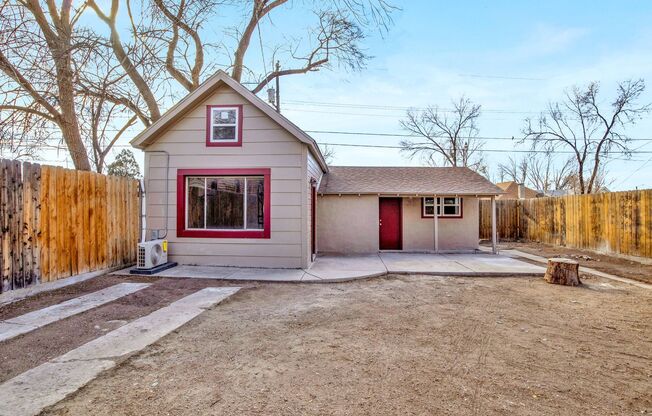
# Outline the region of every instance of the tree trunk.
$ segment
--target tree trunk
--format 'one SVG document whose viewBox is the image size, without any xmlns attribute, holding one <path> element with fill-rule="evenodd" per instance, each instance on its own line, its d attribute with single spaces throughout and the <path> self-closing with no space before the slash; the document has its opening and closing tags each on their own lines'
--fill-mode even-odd
<svg viewBox="0 0 652 416">
<path fill-rule="evenodd" d="M 60 114 L 59 123 L 62 133 L 75 167 L 78 170 L 90 171 L 91 168 L 87 152 L 81 136 L 74 99 L 75 94 L 73 82 L 73 74 L 71 58 L 69 50 L 70 39 L 69 38 L 63 43 L 58 43 L 53 55 L 54 55 L 59 97 L 60 109 Z"/>
<path fill-rule="evenodd" d="M 571 286 L 577 286 L 581 284 L 579 277 L 579 263 L 573 260 L 562 258 L 552 258 L 548 260 L 548 265 L 544 276 L 544 280 L 552 284 L 557 284 Z"/>
</svg>

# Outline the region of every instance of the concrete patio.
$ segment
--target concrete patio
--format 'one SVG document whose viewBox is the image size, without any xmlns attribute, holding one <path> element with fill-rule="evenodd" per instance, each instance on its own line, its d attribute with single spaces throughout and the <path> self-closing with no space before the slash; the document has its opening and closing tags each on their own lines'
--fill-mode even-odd
<svg viewBox="0 0 652 416">
<path fill-rule="evenodd" d="M 320 255 L 309 269 L 276 269 L 181 265 L 158 273 L 154 276 L 164 277 L 279 282 L 309 282 L 318 283 L 337 282 L 381 276 L 388 274 L 421 274 L 447 276 L 509 277 L 520 276 L 542 276 L 545 270 L 543 267 L 534 265 L 505 256 L 484 253 L 466 254 L 442 254 L 385 252 L 376 254 L 356 255 L 330 254 Z M 131 268 L 112 273 L 116 275 L 129 275 Z"/>
</svg>

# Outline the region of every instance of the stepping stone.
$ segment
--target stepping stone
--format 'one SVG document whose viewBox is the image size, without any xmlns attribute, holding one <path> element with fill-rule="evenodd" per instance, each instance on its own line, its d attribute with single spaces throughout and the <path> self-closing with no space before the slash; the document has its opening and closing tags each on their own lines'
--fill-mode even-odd
<svg viewBox="0 0 652 416">
<path fill-rule="evenodd" d="M 7 340 L 34 330 L 47 325 L 105 304 L 150 286 L 148 283 L 121 283 L 116 285 L 51 306 L 0 322 L 0 342 Z"/>
<path fill-rule="evenodd" d="M 37 415 L 45 408 L 55 404 L 96 378 L 101 372 L 114 367 L 119 359 L 143 349 L 191 320 L 207 309 L 217 304 L 237 292 L 240 287 L 222 287 L 218 288 L 206 288 L 185 297 L 85 344 L 59 357 L 27 371 L 0 385 L 0 416 L 30 416 Z"/>
</svg>

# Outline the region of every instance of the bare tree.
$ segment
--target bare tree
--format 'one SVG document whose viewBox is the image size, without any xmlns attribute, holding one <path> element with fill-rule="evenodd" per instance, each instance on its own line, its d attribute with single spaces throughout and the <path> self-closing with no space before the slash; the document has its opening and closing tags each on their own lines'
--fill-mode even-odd
<svg viewBox="0 0 652 416">
<path fill-rule="evenodd" d="M 361 44 L 365 37 L 365 30 L 376 28 L 387 28 L 391 21 L 391 14 L 396 8 L 384 0 L 333 0 L 314 3 L 312 11 L 317 19 L 308 30 L 308 34 L 297 43 L 286 37 L 280 44 L 267 47 L 273 51 L 272 61 L 283 55 L 287 58 L 287 68 L 276 69 L 260 74 L 260 69 L 253 69 L 246 65 L 246 55 L 251 45 L 254 34 L 258 33 L 260 45 L 262 49 L 261 21 L 275 11 L 282 12 L 282 7 L 310 6 L 311 2 L 304 3 L 285 0 L 251 0 L 243 3 L 249 12 L 243 27 L 224 28 L 225 35 L 230 35 L 235 41 L 230 64 L 220 66 L 230 69 L 231 75 L 236 81 L 242 81 L 245 73 L 259 81 L 252 90 L 256 94 L 277 77 L 312 72 L 337 64 L 354 70 L 363 68 L 370 57 L 364 53 Z M 161 66 L 169 77 L 186 90 L 191 91 L 199 87 L 201 75 L 206 67 L 206 49 L 215 49 L 216 45 L 209 44 L 202 40 L 201 29 L 223 7 L 234 7 L 240 3 L 224 0 L 183 0 L 179 2 L 166 0 L 152 0 L 150 7 L 144 7 L 140 17 L 136 19 L 127 0 L 127 6 L 132 25 L 131 38 L 125 42 L 121 39 L 117 23 L 120 1 L 112 0 L 109 11 L 103 11 L 94 0 L 87 0 L 89 5 L 110 30 L 109 41 L 116 57 L 135 86 L 146 105 L 150 121 L 158 120 L 161 113 L 153 86 L 156 82 L 149 81 L 143 71 Z M 228 57 L 229 46 L 226 42 L 219 46 Z"/>
<path fill-rule="evenodd" d="M 333 162 L 336 153 L 335 148 L 327 144 L 325 144 L 319 147 L 325 160 L 327 164 L 331 164 Z"/>
<path fill-rule="evenodd" d="M 225 68 L 238 81 L 255 80 L 253 91 L 258 92 L 277 77 L 305 73 L 338 66 L 356 70 L 364 67 L 369 59 L 361 44 L 370 30 L 386 31 L 391 23 L 394 7 L 385 0 L 333 0 L 325 1 L 259 0 L 240 1 L 226 0 L 149 0 L 133 7 L 130 0 L 63 2 L 58 7 L 53 0 L 42 6 L 38 0 L 0 0 L 0 121 L 0 144 L 7 148 L 34 147 L 25 154 L 35 154 L 53 140 L 60 138 L 71 155 L 77 169 L 103 169 L 106 157 L 113 144 L 137 121 L 146 127 L 161 117 L 161 105 L 199 87 L 206 74 L 212 74 L 216 68 Z M 299 9 L 314 17 L 301 24 L 308 32 L 294 40 L 291 34 L 297 32 L 297 26 L 276 27 L 271 17 Z M 259 55 L 247 58 L 250 45 L 260 46 L 271 58 L 282 62 L 282 69 L 260 64 Z M 238 23 L 215 24 L 222 15 L 238 15 L 242 10 L 244 18 Z M 88 10 L 87 17 L 96 17 L 102 28 L 86 19 L 82 25 L 80 18 Z M 217 39 L 213 44 L 205 39 Z"/>
<path fill-rule="evenodd" d="M 528 157 L 522 157 L 520 160 L 509 155 L 508 162 L 498 164 L 498 168 L 499 176 L 501 181 L 513 181 L 519 183 L 525 183 L 528 177 L 529 159 Z"/>
<path fill-rule="evenodd" d="M 408 139 L 400 141 L 401 151 L 408 154 L 410 158 L 420 156 L 427 164 L 435 166 L 443 163 L 444 166 L 456 166 L 468 167 L 482 173 L 486 173 L 482 152 L 483 142 L 477 138 L 478 133 L 477 120 L 481 113 L 481 106 L 473 103 L 469 98 L 462 97 L 458 100 L 452 102 L 452 110 L 447 110 L 436 107 L 429 107 L 424 110 L 409 109 L 406 118 L 400 121 L 402 128 L 413 134 L 418 139 Z"/>
<path fill-rule="evenodd" d="M 527 177 L 529 182 L 534 189 L 541 191 L 545 194 L 549 194 L 552 190 L 567 190 L 571 189 L 572 177 L 572 173 L 573 158 L 569 158 L 561 163 L 556 162 L 552 154 L 547 153 L 543 154 L 530 154 L 528 157 L 528 172 Z"/>
<path fill-rule="evenodd" d="M 637 102 L 646 87 L 642 79 L 625 81 L 618 85 L 617 96 L 607 109 L 601 108 L 598 100 L 599 84 L 595 82 L 590 84 L 583 90 L 577 87 L 566 93 L 565 99 L 561 102 L 550 103 L 546 111 L 542 113 L 537 121 L 526 119 L 523 140 L 532 139 L 532 148 L 554 152 L 558 150 L 572 150 L 574 160 L 573 173 L 576 178 L 578 193 L 594 193 L 598 188 L 597 181 L 601 173 L 605 173 L 603 162 L 614 150 L 628 155 L 630 151 L 628 144 L 630 139 L 625 133 L 626 127 L 634 123 L 651 110 L 650 104 L 640 106 Z"/>
<path fill-rule="evenodd" d="M 572 157 L 560 163 L 550 152 L 538 153 L 533 152 L 525 154 L 521 158 L 509 157 L 507 163 L 498 163 L 498 170 L 501 181 L 512 181 L 525 184 L 530 187 L 546 194 L 554 190 L 571 190 L 573 181 L 572 169 L 573 161 Z"/>
<path fill-rule="evenodd" d="M 53 1 L 44 9 L 38 0 L 25 0 L 15 1 L 3 0 L 0 5 L 0 82 L 3 87 L 0 94 L 0 111 L 2 115 L 2 136 L 11 135 L 17 137 L 17 142 L 32 143 L 28 136 L 38 130 L 53 128 L 59 130 L 77 169 L 90 170 L 90 165 L 80 132 L 75 101 L 75 80 L 77 73 L 74 63 L 74 56 L 90 46 L 88 34 L 75 28 L 85 6 L 73 7 L 72 1 L 64 1 L 59 8 Z M 36 141 L 41 144 L 48 139 L 48 134 L 40 132 Z M 14 123 L 24 126 L 24 131 L 16 131 Z"/>
</svg>

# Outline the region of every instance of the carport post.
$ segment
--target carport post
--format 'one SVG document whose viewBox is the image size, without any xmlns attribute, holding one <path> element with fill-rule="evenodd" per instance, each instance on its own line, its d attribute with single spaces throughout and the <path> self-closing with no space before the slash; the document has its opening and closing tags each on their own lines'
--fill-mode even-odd
<svg viewBox="0 0 652 416">
<path fill-rule="evenodd" d="M 493 254 L 497 254 L 497 247 L 496 245 L 497 241 L 496 218 L 496 207 L 495 196 L 491 196 L 491 213 L 492 235 L 492 250 Z"/>
<path fill-rule="evenodd" d="M 433 218 L 434 224 L 434 248 L 436 253 L 439 253 L 439 243 L 438 222 L 437 201 L 437 196 L 433 194 L 434 213 Z"/>
</svg>

